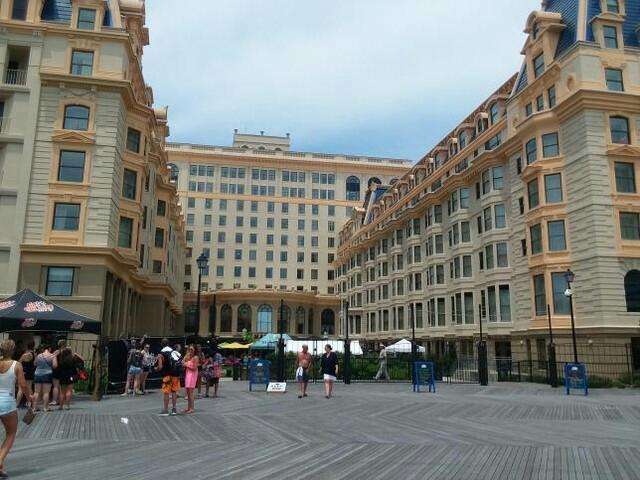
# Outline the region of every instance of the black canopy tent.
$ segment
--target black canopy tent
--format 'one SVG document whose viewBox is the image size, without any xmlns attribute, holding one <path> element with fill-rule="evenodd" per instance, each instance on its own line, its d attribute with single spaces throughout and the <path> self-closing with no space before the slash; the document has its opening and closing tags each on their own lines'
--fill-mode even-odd
<svg viewBox="0 0 640 480">
<path fill-rule="evenodd" d="M 0 332 L 35 331 L 67 332 L 88 333 L 99 335 L 101 330 L 101 323 L 88 317 L 71 312 L 49 301 L 30 290 L 26 289 L 0 302 Z"/>
</svg>

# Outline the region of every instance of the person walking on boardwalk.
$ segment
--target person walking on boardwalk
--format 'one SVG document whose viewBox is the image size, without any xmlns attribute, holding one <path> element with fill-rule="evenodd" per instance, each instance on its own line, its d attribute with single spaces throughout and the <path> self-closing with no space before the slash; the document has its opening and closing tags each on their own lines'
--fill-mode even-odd
<svg viewBox="0 0 640 480">
<path fill-rule="evenodd" d="M 386 348 L 384 344 L 380 344 L 381 349 L 379 353 L 379 368 L 377 373 L 375 377 L 374 376 L 375 380 L 380 381 L 383 376 L 386 381 L 390 380 L 387 364 L 387 355 Z"/>
<path fill-rule="evenodd" d="M 312 359 L 311 355 L 308 351 L 308 345 L 304 344 L 302 346 L 302 351 L 298 353 L 297 360 L 297 373 L 296 377 L 299 385 L 299 393 L 298 398 L 308 397 L 307 392 L 309 377 L 309 369 L 312 363 Z"/>
<path fill-rule="evenodd" d="M 36 369 L 34 375 L 34 392 L 32 404 L 32 409 L 37 410 L 37 405 L 41 399 L 43 402 L 43 412 L 49 412 L 49 403 L 50 391 L 52 386 L 53 366 L 53 360 L 54 356 L 48 345 L 40 345 L 37 351 L 38 353 L 35 360 Z"/>
<path fill-rule="evenodd" d="M 129 349 L 127 363 L 127 376 L 125 388 L 122 396 L 126 396 L 129 394 L 141 395 L 140 384 L 140 378 L 141 378 L 144 356 L 143 352 L 139 349 L 138 344 L 134 338 L 131 342 L 131 348 Z"/>
<path fill-rule="evenodd" d="M 59 374 L 60 390 L 58 403 L 60 411 L 64 409 L 69 410 L 70 408 L 73 392 L 74 383 L 77 382 L 79 366 L 85 363 L 83 359 L 69 347 L 64 347 L 54 355 L 53 362 L 53 368 L 59 370 Z"/>
<path fill-rule="evenodd" d="M 328 400 L 332 396 L 334 384 L 337 378 L 338 372 L 338 358 L 336 353 L 332 352 L 332 346 L 326 343 L 325 348 L 325 352 L 322 357 L 321 362 L 321 368 L 324 378 L 325 396 Z"/>
<path fill-rule="evenodd" d="M 195 389 L 197 385 L 199 374 L 199 358 L 197 354 L 196 349 L 192 344 L 187 349 L 183 363 L 185 370 L 185 389 L 187 401 L 187 408 L 181 413 L 191 414 L 195 412 Z"/>
<path fill-rule="evenodd" d="M 150 345 L 147 343 L 145 343 L 142 352 L 143 357 L 142 364 L 142 372 L 140 376 L 139 386 L 143 395 L 146 394 L 146 381 L 149 374 L 153 369 L 156 362 L 156 359 L 154 354 L 150 352 Z"/>
<path fill-rule="evenodd" d="M 180 389 L 181 363 L 182 362 L 181 355 L 170 347 L 168 339 L 163 338 L 161 342 L 162 349 L 157 358 L 156 371 L 160 372 L 162 376 L 163 408 L 160 415 L 165 416 L 169 415 L 168 407 L 169 405 L 169 399 L 171 396 L 172 406 L 171 415 L 177 415 L 177 396 Z"/>
<path fill-rule="evenodd" d="M 23 352 L 18 361 L 22 364 L 25 379 L 27 383 L 31 390 L 33 390 L 33 384 L 35 368 L 35 355 L 34 350 L 35 344 L 33 340 L 30 340 L 27 345 L 27 349 Z M 24 393 L 19 386 L 17 397 L 17 404 L 19 408 L 24 394 Z"/>
<path fill-rule="evenodd" d="M 13 445 L 16 436 L 18 421 L 17 408 L 15 396 L 15 388 L 16 380 L 29 402 L 32 396 L 31 390 L 24 377 L 23 368 L 20 362 L 12 360 L 15 348 L 15 344 L 13 340 L 5 340 L 0 343 L 0 420 L 4 427 L 6 435 L 4 441 L 0 447 L 0 478 L 8 478 L 8 476 L 4 471 L 4 463 L 7 456 Z"/>
</svg>

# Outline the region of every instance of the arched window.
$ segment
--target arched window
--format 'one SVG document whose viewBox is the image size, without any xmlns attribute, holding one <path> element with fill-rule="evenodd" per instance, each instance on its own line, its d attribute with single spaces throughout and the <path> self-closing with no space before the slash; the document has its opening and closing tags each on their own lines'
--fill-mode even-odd
<svg viewBox="0 0 640 480">
<path fill-rule="evenodd" d="M 626 302 L 628 312 L 640 312 L 640 270 L 630 270 L 625 276 L 624 282 Z"/>
<path fill-rule="evenodd" d="M 398 178 L 392 178 L 390 181 L 390 185 L 393 185 L 398 182 Z"/>
<path fill-rule="evenodd" d="M 296 333 L 299 334 L 305 334 L 305 309 L 301 306 L 296 309 Z"/>
<path fill-rule="evenodd" d="M 360 180 L 354 176 L 349 176 L 346 181 L 346 199 L 349 201 L 358 201 L 360 198 Z"/>
<path fill-rule="evenodd" d="M 321 334 L 334 335 L 335 333 L 335 314 L 333 310 L 329 309 L 322 310 L 321 319 Z"/>
<path fill-rule="evenodd" d="M 88 107 L 77 105 L 69 105 L 65 107 L 63 129 L 72 130 L 84 131 L 88 130 L 90 109 Z"/>
<path fill-rule="evenodd" d="M 374 184 L 379 185 L 383 184 L 382 183 L 380 179 L 376 177 L 371 177 L 368 181 L 368 185 L 369 187 Z"/>
<path fill-rule="evenodd" d="M 174 164 L 168 164 L 168 165 L 170 172 L 170 182 L 175 184 L 178 180 L 179 174 L 179 168 Z"/>
<path fill-rule="evenodd" d="M 258 150 L 262 151 L 267 149 L 263 146 L 259 146 L 258 149 Z"/>
<path fill-rule="evenodd" d="M 314 311 L 311 307 L 308 312 L 308 317 L 307 332 L 312 335 L 314 334 Z"/>
<path fill-rule="evenodd" d="M 221 325 L 220 330 L 223 332 L 231 332 L 232 328 L 232 308 L 230 305 L 226 304 L 221 307 Z"/>
<path fill-rule="evenodd" d="M 272 322 L 273 318 L 273 310 L 271 306 L 267 305 L 261 305 L 258 310 L 257 331 L 260 333 L 269 333 L 273 332 L 273 326 Z"/>
<path fill-rule="evenodd" d="M 249 146 L 248 145 L 244 145 L 240 148 L 247 149 L 249 149 Z"/>
<path fill-rule="evenodd" d="M 237 323 L 238 321 L 237 331 L 241 332 L 246 329 L 246 331 L 251 331 L 252 329 L 251 323 L 252 319 L 252 311 L 251 307 L 247 304 L 243 304 L 238 307 L 237 316 Z"/>
<path fill-rule="evenodd" d="M 629 122 L 627 118 L 622 116 L 611 116 L 610 119 L 610 125 L 611 139 L 613 143 L 620 144 L 630 144 L 629 126 Z"/>
</svg>

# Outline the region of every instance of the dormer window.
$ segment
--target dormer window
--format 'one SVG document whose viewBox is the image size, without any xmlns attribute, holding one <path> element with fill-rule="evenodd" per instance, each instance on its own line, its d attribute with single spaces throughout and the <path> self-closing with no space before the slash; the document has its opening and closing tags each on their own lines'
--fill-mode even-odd
<svg viewBox="0 0 640 480">
<path fill-rule="evenodd" d="M 611 13 L 620 13 L 620 7 L 619 0 L 606 0 L 606 10 Z"/>
<path fill-rule="evenodd" d="M 95 30 L 96 14 L 96 10 L 92 9 L 80 8 L 78 13 L 78 17 L 77 28 L 83 30 Z"/>
<path fill-rule="evenodd" d="M 537 39 L 539 32 L 539 27 L 537 22 L 533 24 L 531 35 L 532 35 L 532 39 L 535 40 Z"/>
<path fill-rule="evenodd" d="M 498 119 L 499 113 L 498 103 L 496 102 L 491 105 L 489 114 L 491 123 L 492 125 L 495 124 Z"/>
<path fill-rule="evenodd" d="M 533 59 L 533 65 L 535 78 L 538 78 L 544 73 L 545 69 L 544 55 L 542 53 Z"/>
<path fill-rule="evenodd" d="M 618 47 L 617 28 L 613 26 L 609 26 L 605 25 L 603 28 L 604 46 L 607 48 L 617 49 Z"/>
<path fill-rule="evenodd" d="M 458 140 L 459 138 L 460 149 L 464 149 L 466 146 L 466 144 L 467 136 L 465 132 L 463 132 L 459 135 Z"/>
</svg>

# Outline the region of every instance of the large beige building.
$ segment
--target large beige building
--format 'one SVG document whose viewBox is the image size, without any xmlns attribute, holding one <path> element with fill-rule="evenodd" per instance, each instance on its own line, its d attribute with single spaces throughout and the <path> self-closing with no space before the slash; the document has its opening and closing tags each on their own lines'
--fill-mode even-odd
<svg viewBox="0 0 640 480">
<path fill-rule="evenodd" d="M 244 329 L 255 333 L 276 332 L 280 301 L 285 300 L 286 332 L 299 335 L 337 334 L 338 299 L 335 293 L 333 264 L 336 254 L 338 233 L 354 208 L 361 205 L 370 185 L 390 183 L 406 173 L 411 164 L 405 160 L 291 151 L 289 135 L 283 137 L 243 134 L 235 132 L 232 146 L 228 147 L 171 143 L 167 145 L 173 181 L 177 187 L 186 217 L 187 261 L 185 268 L 185 292 L 196 292 L 198 284 L 197 258 L 203 251 L 210 261 L 202 277 L 202 314 L 196 328 L 194 313 L 192 329 L 205 336 L 213 332 L 222 336 L 236 336 Z M 195 293 L 187 294 L 190 304 L 194 303 Z"/>
<path fill-rule="evenodd" d="M 415 320 L 416 336 L 435 354 L 453 346 L 461 354 L 473 354 L 481 320 L 488 336 L 491 356 L 544 360 L 548 331 L 548 314 L 561 344 L 570 342 L 570 305 L 564 273 L 570 268 L 576 276 L 572 288 L 580 352 L 588 352 L 591 344 L 640 344 L 640 197 L 637 183 L 640 154 L 640 59 L 637 29 L 640 19 L 639 2 L 627 0 L 548 0 L 527 18 L 523 69 L 494 92 L 394 185 L 377 189 L 362 209 L 357 210 L 340 234 L 337 264 L 339 295 L 349 306 L 350 331 L 368 340 L 409 337 Z"/>
<path fill-rule="evenodd" d="M 0 8 L 0 217 L 0 295 L 6 296 L 28 286 L 63 306 L 103 322 L 103 334 L 113 336 L 144 333 L 169 334 L 182 332 L 182 281 L 184 270 L 184 225 L 174 186 L 170 183 L 164 142 L 169 133 L 166 109 L 153 109 L 153 91 L 144 82 L 141 64 L 143 50 L 148 41 L 143 0 L 2 0 Z"/>
</svg>

